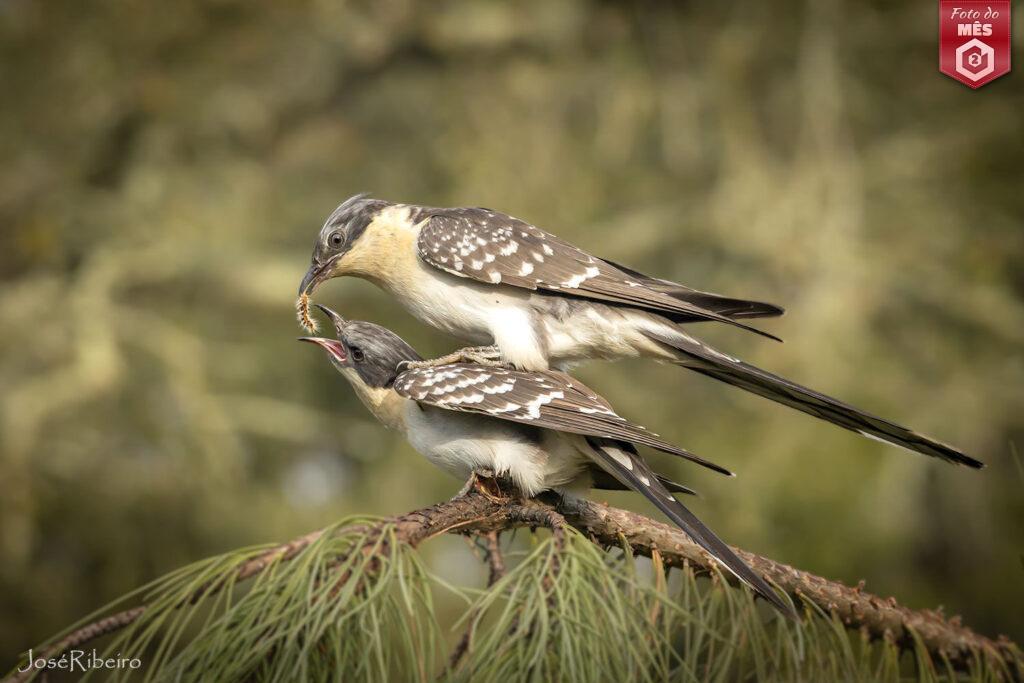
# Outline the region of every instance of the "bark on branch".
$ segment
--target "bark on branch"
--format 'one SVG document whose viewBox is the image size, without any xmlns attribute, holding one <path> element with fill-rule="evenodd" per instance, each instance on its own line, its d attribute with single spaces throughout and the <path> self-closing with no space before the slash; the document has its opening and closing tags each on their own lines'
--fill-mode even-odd
<svg viewBox="0 0 1024 683">
<path fill-rule="evenodd" d="M 444 533 L 479 534 L 489 539 L 492 580 L 504 569 L 496 552 L 496 532 L 521 527 L 547 527 L 560 538 L 562 523 L 569 523 L 599 545 L 618 548 L 625 537 L 635 554 L 659 558 L 663 565 L 679 567 L 687 565 L 699 571 L 712 571 L 715 562 L 680 530 L 632 512 L 582 500 L 567 500 L 553 495 L 531 500 L 504 492 L 493 480 L 471 480 L 471 484 L 458 496 L 449 501 L 413 511 L 379 524 L 378 530 L 388 523 L 394 524 L 396 537 L 413 547 Z M 938 611 L 909 609 L 892 598 L 883 598 L 864 591 L 862 586 L 850 587 L 743 550 L 735 549 L 746 563 L 796 600 L 801 599 L 839 617 L 849 628 L 862 630 L 874 639 L 884 638 L 902 646 L 911 646 L 916 637 L 935 658 L 945 657 L 959 669 L 978 656 L 1002 662 L 1012 677 L 1021 678 L 1021 651 L 1017 645 L 1003 636 L 993 639 L 980 635 L 961 623 L 959 617 L 947 618 Z M 44 657 L 50 658 L 132 624 L 145 612 L 144 604 L 82 627 L 45 650 Z M 321 536 L 323 531 L 315 531 L 269 550 L 239 566 L 237 580 L 249 579 L 276 562 L 290 560 Z M 221 589 L 217 585 L 202 589 L 211 593 Z M 25 680 L 18 674 L 8 681 Z"/>
</svg>

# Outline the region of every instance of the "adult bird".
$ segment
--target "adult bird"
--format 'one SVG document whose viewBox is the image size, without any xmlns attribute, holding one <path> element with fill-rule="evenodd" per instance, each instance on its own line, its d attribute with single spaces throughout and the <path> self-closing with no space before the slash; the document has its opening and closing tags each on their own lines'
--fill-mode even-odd
<svg viewBox="0 0 1024 683">
<path fill-rule="evenodd" d="M 471 344 L 491 345 L 462 351 L 460 357 L 481 362 L 499 359 L 520 369 L 537 370 L 560 368 L 588 359 L 650 358 L 682 366 L 770 399 L 868 437 L 951 462 L 977 468 L 984 465 L 955 448 L 749 364 L 711 347 L 684 331 L 684 323 L 711 320 L 772 336 L 748 326 L 741 320 L 780 315 L 784 309 L 771 304 L 721 296 L 652 277 L 592 255 L 522 220 L 486 208 L 438 208 L 394 203 L 358 194 L 341 204 L 324 223 L 313 250 L 311 264 L 299 288 L 300 301 L 306 302 L 318 285 L 335 276 L 354 276 L 369 280 L 392 295 L 418 319 Z"/>
<path fill-rule="evenodd" d="M 635 445 L 643 445 L 676 455 L 723 473 L 728 471 L 666 442 L 644 428 L 620 417 L 604 399 L 575 379 L 558 371 L 526 371 L 475 364 L 459 363 L 405 369 L 408 364 L 423 360 L 407 343 L 391 331 L 369 322 L 347 321 L 328 308 L 317 305 L 332 320 L 338 338 L 306 337 L 300 339 L 323 347 L 335 368 L 347 379 L 362 402 L 381 423 L 404 434 L 411 445 L 434 464 L 463 480 L 476 471 L 510 479 L 523 494 L 530 497 L 548 489 L 574 495 L 588 488 L 629 489 L 641 493 L 729 571 L 789 617 L 794 611 L 747 565 L 671 493 L 692 493 L 688 488 L 657 476 L 639 455 Z"/>
</svg>

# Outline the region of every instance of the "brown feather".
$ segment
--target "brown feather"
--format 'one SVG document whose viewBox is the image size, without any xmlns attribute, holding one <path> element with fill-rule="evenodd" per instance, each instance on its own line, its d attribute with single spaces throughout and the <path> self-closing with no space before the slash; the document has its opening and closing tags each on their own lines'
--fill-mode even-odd
<svg viewBox="0 0 1024 683">
<path fill-rule="evenodd" d="M 416 218 L 425 221 L 417 239 L 417 252 L 424 262 L 451 274 L 489 284 L 502 284 L 531 290 L 630 306 L 667 315 L 723 322 L 777 340 L 774 336 L 652 286 L 650 279 L 638 278 L 528 223 L 501 213 L 479 208 L 458 208 L 454 209 L 421 209 Z"/>
<path fill-rule="evenodd" d="M 613 439 L 646 446 L 687 459 L 724 474 L 732 475 L 727 469 L 660 439 L 657 435 L 615 413 L 604 399 L 577 380 L 564 373 L 554 371 L 530 372 L 461 363 L 407 370 L 395 378 L 394 387 L 399 394 L 425 404 L 456 411 L 469 412 L 553 430 Z"/>
</svg>

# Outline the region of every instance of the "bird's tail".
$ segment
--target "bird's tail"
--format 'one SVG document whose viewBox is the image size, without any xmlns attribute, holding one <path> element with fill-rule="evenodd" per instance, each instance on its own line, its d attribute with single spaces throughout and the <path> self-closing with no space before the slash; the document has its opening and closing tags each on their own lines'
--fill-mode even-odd
<svg viewBox="0 0 1024 683">
<path fill-rule="evenodd" d="M 710 529 L 670 493 L 662 482 L 636 452 L 625 444 L 611 440 L 588 437 L 587 442 L 592 448 L 591 456 L 599 466 L 628 488 L 642 494 L 720 564 L 787 617 L 796 618 L 796 613 L 792 605 L 786 601 L 756 572 L 748 565 Z"/>
<path fill-rule="evenodd" d="M 866 412 L 722 353 L 678 331 L 670 329 L 648 329 L 644 332 L 652 339 L 671 348 L 675 354 L 677 364 L 796 409 L 867 437 L 905 448 L 909 450 L 975 468 L 984 467 L 983 463 L 946 444 Z"/>
<path fill-rule="evenodd" d="M 596 490 L 619 491 L 631 490 L 630 488 L 595 463 L 589 469 L 591 480 L 591 488 Z M 691 488 L 661 475 L 656 475 L 658 480 L 669 492 L 687 495 L 696 496 L 697 492 Z"/>
</svg>

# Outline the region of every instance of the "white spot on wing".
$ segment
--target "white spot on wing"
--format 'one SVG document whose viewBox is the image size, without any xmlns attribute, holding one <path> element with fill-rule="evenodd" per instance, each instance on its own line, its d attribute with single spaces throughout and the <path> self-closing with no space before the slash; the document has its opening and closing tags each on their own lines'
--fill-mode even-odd
<svg viewBox="0 0 1024 683">
<path fill-rule="evenodd" d="M 578 274 L 569 278 L 569 279 L 562 283 L 562 286 L 569 288 L 577 288 L 581 283 L 587 279 L 585 274 Z"/>
<path fill-rule="evenodd" d="M 614 417 L 618 419 L 623 419 L 613 412 L 604 408 L 578 407 L 577 411 L 586 414 L 602 414 Z"/>
<path fill-rule="evenodd" d="M 600 272 L 597 267 L 591 266 L 586 269 L 583 273 L 572 276 L 569 280 L 565 281 L 562 285 L 569 288 L 576 288 L 585 281 L 598 276 Z"/>
<path fill-rule="evenodd" d="M 515 378 L 501 384 L 494 386 L 487 386 L 481 387 L 481 391 L 487 394 L 497 394 L 506 393 L 512 390 L 515 383 Z"/>
<path fill-rule="evenodd" d="M 519 411 L 522 407 L 518 405 L 510 402 L 507 402 L 504 407 L 489 409 L 486 411 L 490 414 L 498 414 L 514 412 Z"/>
<path fill-rule="evenodd" d="M 528 414 L 533 418 L 539 418 L 541 406 L 549 404 L 555 399 L 564 398 L 564 393 L 561 391 L 552 391 L 552 392 L 538 396 L 526 404 L 524 407 Z"/>
</svg>

